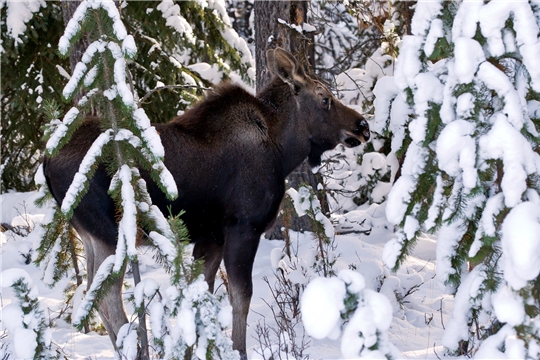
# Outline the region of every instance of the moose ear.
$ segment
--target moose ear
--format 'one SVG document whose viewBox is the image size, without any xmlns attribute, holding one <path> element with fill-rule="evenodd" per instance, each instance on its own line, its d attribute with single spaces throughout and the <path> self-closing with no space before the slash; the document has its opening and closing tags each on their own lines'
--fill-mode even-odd
<svg viewBox="0 0 540 360">
<path fill-rule="evenodd" d="M 267 60 L 267 67 L 272 74 L 276 75 L 283 81 L 289 85 L 294 93 L 297 94 L 300 90 L 306 84 L 304 72 L 301 65 L 296 60 L 291 53 L 281 48 L 267 50 L 266 56 Z"/>
</svg>

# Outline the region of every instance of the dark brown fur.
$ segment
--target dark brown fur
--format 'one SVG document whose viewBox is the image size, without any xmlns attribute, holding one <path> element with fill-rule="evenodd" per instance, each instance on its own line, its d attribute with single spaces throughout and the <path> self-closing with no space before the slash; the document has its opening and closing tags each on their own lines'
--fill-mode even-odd
<svg viewBox="0 0 540 360">
<path fill-rule="evenodd" d="M 212 290 L 219 263 L 224 261 L 228 276 L 230 297 L 233 310 L 233 346 L 245 356 L 246 323 L 252 291 L 251 274 L 255 255 L 261 235 L 271 224 L 276 217 L 285 188 L 284 178 L 307 157 L 313 166 L 317 165 L 323 152 L 333 148 L 340 142 L 353 146 L 369 138 L 368 125 L 361 115 L 339 103 L 323 85 L 305 75 L 292 55 L 281 49 L 268 51 L 267 57 L 270 72 L 274 75 L 269 85 L 254 97 L 239 86 L 228 83 L 218 86 L 201 102 L 167 124 L 155 124 L 165 150 L 165 164 L 175 179 L 179 192 L 178 199 L 168 201 L 154 182 L 143 172 L 153 202 L 167 215 L 169 207 L 175 213 L 185 210 L 183 218 L 194 243 L 194 257 L 205 259 L 205 277 Z M 117 236 L 114 205 L 107 192 L 111 179 L 101 165 L 91 181 L 88 192 L 75 211 L 72 222 L 83 240 L 87 256 L 89 284 L 102 261 L 109 255 L 114 253 Z M 98 119 L 88 119 L 55 158 L 45 158 L 44 170 L 50 188 L 57 201 L 61 203 L 84 155 L 100 132 Z M 121 299 L 122 280 L 120 278 L 99 306 L 99 312 L 111 338 L 114 342 L 119 328 L 127 321 Z"/>
</svg>

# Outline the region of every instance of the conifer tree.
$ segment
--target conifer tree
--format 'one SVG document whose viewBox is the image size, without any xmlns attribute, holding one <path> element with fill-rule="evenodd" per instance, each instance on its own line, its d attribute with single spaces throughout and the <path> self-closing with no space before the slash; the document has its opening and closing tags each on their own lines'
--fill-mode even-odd
<svg viewBox="0 0 540 360">
<path fill-rule="evenodd" d="M 112 178 L 109 193 L 114 200 L 119 212 L 117 253 L 105 260 L 97 271 L 84 299 L 73 318 L 74 325 L 84 324 L 113 279 L 122 276 L 127 262 L 137 269 L 137 252 L 135 246 L 139 226 L 145 228 L 157 249 L 159 259 L 167 269 L 173 271 L 172 292 L 184 295 L 175 300 L 181 301 L 183 307 L 194 307 L 197 322 L 192 336 L 197 340 L 195 354 L 203 359 L 217 355 L 227 359 L 237 358 L 238 354 L 232 350 L 232 342 L 222 334 L 222 328 L 217 319 L 220 306 L 213 294 L 189 289 L 203 289 L 200 266 L 183 264 L 183 248 L 179 243 L 186 240 L 185 228 L 177 221 L 171 227 L 161 212 L 152 203 L 139 169 L 146 170 L 170 199 L 176 196 L 176 183 L 163 164 L 164 150 L 159 137 L 143 109 L 138 105 L 127 64 L 135 58 L 137 51 L 134 38 L 128 33 L 113 2 L 83 1 L 75 12 L 59 42 L 59 51 L 64 56 L 68 56 L 70 47 L 84 34 L 90 43 L 63 91 L 63 98 L 68 101 L 83 89 L 86 94 L 64 115 L 63 120 L 54 119 L 46 130 L 48 139 L 46 149 L 49 156 L 53 156 L 65 145 L 84 119 L 84 114 L 95 112 L 99 115 L 102 132 L 93 143 L 80 165 L 79 169 L 52 221 L 46 227 L 46 233 L 38 249 L 38 261 L 44 262 L 47 270 L 66 263 L 62 256 L 57 256 L 59 247 L 69 248 L 71 231 L 69 221 L 75 208 L 86 192 L 94 171 L 99 166 L 105 165 Z M 116 345 L 121 357 L 134 358 L 138 356 L 147 357 L 148 353 L 144 340 L 146 327 L 144 317 L 146 306 L 142 297 L 138 302 L 140 347 L 134 324 L 126 324 L 119 333 Z M 251 62 L 249 51 L 246 56 L 241 57 L 242 42 L 237 40 L 232 44 L 213 48 L 215 59 L 221 59 L 221 55 L 236 56 L 239 66 L 246 66 L 243 72 L 247 80 Z M 213 25 L 223 38 L 235 40 L 235 34 L 220 15 L 223 9 L 220 2 L 213 2 L 209 11 L 217 22 Z M 177 26 L 181 18 L 177 5 L 164 1 L 158 7 L 170 26 Z M 170 311 L 160 310 L 168 317 L 177 316 L 177 306 Z M 53 118 L 58 114 L 53 104 L 46 109 Z M 54 270 L 53 282 L 58 280 L 65 270 Z M 169 327 L 160 336 L 178 334 Z M 196 344 L 188 341 L 183 348 L 187 350 Z M 179 69 L 184 66 L 172 59 Z M 175 274 L 177 268 L 185 269 Z M 194 298 L 184 304 L 190 296 Z M 147 84 L 144 79 L 139 84 Z"/>
<path fill-rule="evenodd" d="M 469 354 L 487 358 L 500 357 L 538 358 L 540 351 L 539 303 L 538 290 L 540 268 L 536 265 L 540 260 L 538 231 L 540 224 L 539 172 L 540 168 L 539 144 L 540 74 L 536 61 L 540 49 L 537 4 L 492 2 L 418 2 L 412 22 L 412 36 L 404 36 L 394 80 L 377 84 L 376 91 L 381 100 L 375 119 L 382 123 L 384 130 L 393 135 L 392 151 L 404 158 L 402 173 L 389 195 L 386 217 L 399 227 L 396 237 L 386 245 L 383 257 L 389 267 L 396 269 L 412 250 L 421 231 L 438 232 L 437 251 L 437 279 L 443 289 L 456 295 L 453 315 L 442 342 L 452 353 Z"/>
<path fill-rule="evenodd" d="M 62 93 L 67 101 L 82 87 L 88 89 L 87 95 L 81 98 L 77 107 L 71 107 L 62 120 L 54 120 L 47 130 L 48 138 L 46 151 L 52 156 L 65 144 L 84 119 L 83 114 L 88 113 L 91 106 L 107 116 L 100 117 L 103 132 L 94 142 L 83 160 L 75 177 L 54 217 L 53 222 L 47 225 L 47 231 L 40 246 L 41 258 L 45 258 L 46 251 L 70 246 L 70 231 L 68 223 L 78 202 L 85 194 L 94 171 L 99 163 L 105 162 L 113 178 L 109 191 L 120 211 L 118 244 L 115 258 L 105 262 L 100 268 L 83 304 L 74 318 L 76 324 L 82 323 L 101 295 L 103 282 L 109 275 L 122 276 L 126 261 L 136 261 L 137 218 L 148 227 L 172 239 L 170 229 L 155 223 L 162 216 L 152 204 L 138 169 L 141 164 L 149 171 L 153 179 L 171 199 L 176 195 L 176 184 L 162 162 L 164 154 L 160 139 L 143 110 L 137 106 L 132 92 L 127 83 L 126 60 L 135 57 L 136 51 L 133 37 L 128 35 L 118 12 L 113 3 L 84 1 L 79 6 L 59 43 L 59 52 L 65 56 L 69 53 L 69 47 L 85 32 L 91 42 Z M 56 264 L 57 256 L 47 257 Z"/>
</svg>

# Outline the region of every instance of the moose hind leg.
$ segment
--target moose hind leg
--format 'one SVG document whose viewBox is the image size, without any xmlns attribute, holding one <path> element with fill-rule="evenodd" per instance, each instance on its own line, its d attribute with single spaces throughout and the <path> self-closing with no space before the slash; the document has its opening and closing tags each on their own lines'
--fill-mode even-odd
<svg viewBox="0 0 540 360">
<path fill-rule="evenodd" d="M 229 294 L 231 303 L 233 310 L 233 327 L 232 332 L 233 348 L 240 352 L 242 359 L 246 359 L 246 336 L 247 318 L 253 290 L 252 277 L 252 269 L 261 233 L 254 230 L 253 226 L 237 224 L 227 229 L 224 247 L 223 256 L 229 282 Z"/>
<path fill-rule="evenodd" d="M 121 326 L 128 322 L 123 304 L 122 296 L 123 280 L 123 275 L 115 279 L 105 295 L 97 305 L 99 315 L 110 338 L 116 348 L 116 341 L 118 332 Z M 96 239 L 84 231 L 79 231 L 84 245 L 87 258 L 88 284 L 88 288 L 90 288 L 96 273 L 103 262 L 108 256 L 115 254 L 115 246 Z"/>
<path fill-rule="evenodd" d="M 195 259 L 200 259 L 204 260 L 204 272 L 205 280 L 208 284 L 210 293 L 214 293 L 214 287 L 215 277 L 218 269 L 221 263 L 223 255 L 223 245 L 219 243 L 215 242 L 210 242 L 200 241 L 195 243 L 193 251 L 193 255 Z"/>
</svg>

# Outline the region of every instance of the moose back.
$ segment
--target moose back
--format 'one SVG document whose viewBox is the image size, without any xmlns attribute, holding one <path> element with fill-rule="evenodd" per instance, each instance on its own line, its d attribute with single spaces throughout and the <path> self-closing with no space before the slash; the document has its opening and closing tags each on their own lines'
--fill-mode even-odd
<svg viewBox="0 0 540 360">
<path fill-rule="evenodd" d="M 229 291 L 233 314 L 232 338 L 234 346 L 245 358 L 246 350 L 246 324 L 252 292 L 252 269 L 261 234 L 274 222 L 285 190 L 284 180 L 288 174 L 307 158 L 312 166 L 320 164 L 322 152 L 333 148 L 339 143 L 354 147 L 368 139 L 370 135 L 367 122 L 360 114 L 340 103 L 324 85 L 306 75 L 301 66 L 289 52 L 279 48 L 267 51 L 267 64 L 272 77 L 268 85 L 254 96 L 238 86 L 228 83 L 220 84 L 206 98 L 182 115 L 165 124 L 155 124 L 165 150 L 165 164 L 175 179 L 179 193 L 177 200 L 169 201 L 153 181 L 146 177 L 152 201 L 167 215 L 169 206 L 174 214 L 185 210 L 183 217 L 194 245 L 193 256 L 205 260 L 205 278 L 212 292 L 217 269 L 223 259 L 229 280 Z M 118 233 L 114 203 L 107 193 L 111 180 L 104 167 L 100 165 L 91 181 L 88 192 L 74 211 L 72 223 L 83 241 L 87 259 L 88 281 L 89 286 L 99 266 L 109 255 L 114 254 Z M 57 156 L 44 159 L 44 170 L 48 185 L 57 202 L 61 203 L 87 150 L 100 133 L 99 122 L 95 119 L 87 119 Z M 97 307 L 107 332 L 115 344 L 118 331 L 127 321 L 121 295 L 123 279 L 118 279 Z"/>
</svg>

